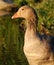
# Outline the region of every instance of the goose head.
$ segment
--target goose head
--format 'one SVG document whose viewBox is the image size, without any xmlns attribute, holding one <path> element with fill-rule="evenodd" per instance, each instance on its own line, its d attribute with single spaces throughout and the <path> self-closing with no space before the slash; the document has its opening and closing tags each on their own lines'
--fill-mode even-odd
<svg viewBox="0 0 54 65">
<path fill-rule="evenodd" d="M 33 8 L 29 6 L 25 6 L 27 5 L 23 6 L 20 8 L 19 9 L 12 17 L 12 19 L 17 18 L 23 18 L 27 20 L 34 20 L 32 21 L 36 20 L 36 16 L 37 16 Z"/>
</svg>

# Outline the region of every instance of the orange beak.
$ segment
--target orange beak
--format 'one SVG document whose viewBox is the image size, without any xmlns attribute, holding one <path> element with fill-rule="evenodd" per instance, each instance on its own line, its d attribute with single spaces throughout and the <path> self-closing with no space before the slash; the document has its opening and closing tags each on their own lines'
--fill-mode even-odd
<svg viewBox="0 0 54 65">
<path fill-rule="evenodd" d="M 18 12 L 16 12 L 12 17 L 12 19 L 19 18 L 20 17 Z"/>
</svg>

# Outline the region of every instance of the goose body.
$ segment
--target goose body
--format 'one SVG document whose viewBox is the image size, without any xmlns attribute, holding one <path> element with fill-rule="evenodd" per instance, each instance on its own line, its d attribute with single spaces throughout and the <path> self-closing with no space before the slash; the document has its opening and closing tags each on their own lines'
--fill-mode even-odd
<svg viewBox="0 0 54 65">
<path fill-rule="evenodd" d="M 54 60 L 53 55 L 51 51 L 50 45 L 48 41 L 46 36 L 43 35 L 43 36 L 38 33 L 37 28 L 37 16 L 33 8 L 28 6 L 23 6 L 12 16 L 12 20 L 14 18 L 25 18 L 26 22 L 26 30 L 24 40 L 24 45 L 23 50 L 27 59 L 29 63 L 29 65 L 54 65 Z"/>
<path fill-rule="evenodd" d="M 12 0 L 0 0 L 0 16 L 2 16 L 10 14 L 10 13 L 13 7 L 14 8 L 18 6 L 16 5 L 15 4 L 10 1 Z"/>
</svg>

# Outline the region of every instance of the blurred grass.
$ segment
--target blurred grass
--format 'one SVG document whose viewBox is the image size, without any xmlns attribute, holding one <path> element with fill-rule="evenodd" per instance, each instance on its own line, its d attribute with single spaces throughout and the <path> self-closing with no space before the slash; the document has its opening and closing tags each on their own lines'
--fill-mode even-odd
<svg viewBox="0 0 54 65">
<path fill-rule="evenodd" d="M 0 56 L 1 58 L 0 59 L 1 59 L 1 61 L 0 62 L 1 62 L 1 65 L 12 65 L 13 64 L 13 65 L 18 65 L 19 64 L 19 65 L 22 65 L 23 62 L 23 65 L 26 65 L 26 63 L 27 61 L 25 61 L 26 60 L 26 58 L 24 58 L 22 47 L 23 47 L 23 33 L 20 31 L 20 29 L 19 29 L 19 25 L 18 25 L 19 23 L 18 23 L 18 20 L 11 20 L 11 16 L 8 16 L 8 17 L 6 16 L 6 17 L 2 17 L 0 21 L 0 45 L 1 47 L 0 47 Z M 18 23 L 18 24 L 17 23 Z M 20 33 L 21 32 L 21 33 Z M 1 61 L 2 61 L 2 62 Z M 24 63 L 25 62 L 25 63 Z"/>
<path fill-rule="evenodd" d="M 0 17 L 0 65 L 28 65 L 26 58 L 24 55 L 23 50 L 23 44 L 24 46 L 23 42 L 24 38 L 23 40 L 24 37 L 24 34 L 22 30 L 19 28 L 19 25 L 21 21 L 22 20 L 18 19 L 12 20 L 11 18 L 12 14 L 8 15 L 10 16 Z M 38 17 L 38 28 L 39 32 L 46 33 L 47 34 L 54 35 L 54 0 L 14 0 L 14 1 L 19 7 L 23 5 L 27 5 L 26 4 L 31 6 L 36 10 Z M 44 27 L 42 25 L 43 23 Z"/>
</svg>

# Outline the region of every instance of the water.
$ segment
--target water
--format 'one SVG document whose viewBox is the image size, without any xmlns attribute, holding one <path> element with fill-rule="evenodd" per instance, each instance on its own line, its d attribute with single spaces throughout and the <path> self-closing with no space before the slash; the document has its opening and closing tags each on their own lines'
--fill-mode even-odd
<svg viewBox="0 0 54 65">
<path fill-rule="evenodd" d="M 2 0 L 9 3 L 12 3 L 12 0 Z"/>
</svg>

